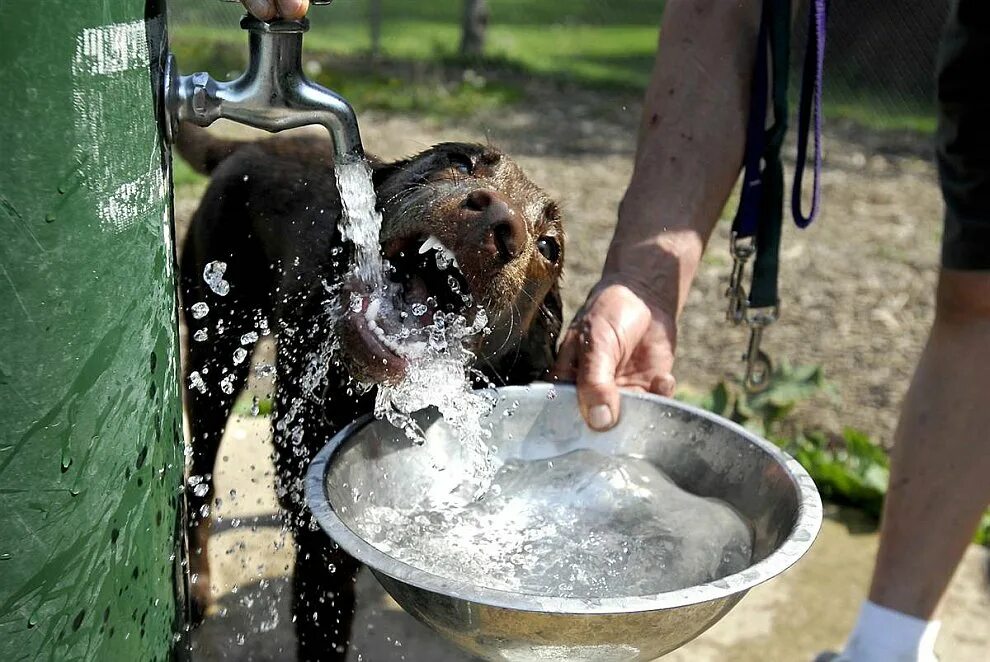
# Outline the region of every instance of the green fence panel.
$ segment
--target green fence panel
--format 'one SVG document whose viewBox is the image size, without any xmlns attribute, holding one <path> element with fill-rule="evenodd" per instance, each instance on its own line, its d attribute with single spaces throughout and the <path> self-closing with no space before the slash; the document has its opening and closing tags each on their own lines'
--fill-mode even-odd
<svg viewBox="0 0 990 662">
<path fill-rule="evenodd" d="M 165 41 L 164 6 L 155 0 L 55 0 L 29 3 L 0 0 L 0 302 L 0 402 L 7 419 L 0 433 L 0 660 L 77 660 L 140 661 L 170 658 L 183 620 L 180 518 L 182 470 L 174 260 L 168 167 L 157 119 L 156 81 Z"/>
</svg>

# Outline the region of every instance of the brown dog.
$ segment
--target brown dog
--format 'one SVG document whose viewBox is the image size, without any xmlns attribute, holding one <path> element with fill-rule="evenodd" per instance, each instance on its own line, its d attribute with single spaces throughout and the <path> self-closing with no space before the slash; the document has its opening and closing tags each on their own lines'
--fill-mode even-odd
<svg viewBox="0 0 990 662">
<path fill-rule="evenodd" d="M 327 142 L 309 137 L 280 137 L 256 143 L 221 142 L 196 127 L 183 127 L 178 149 L 198 171 L 212 175 L 212 181 L 194 217 L 181 256 L 182 297 L 189 334 L 206 338 L 190 342 L 186 363 L 187 407 L 192 436 L 192 464 L 188 498 L 194 606 L 201 612 L 210 603 L 207 542 L 214 462 L 230 407 L 245 383 L 250 363 L 239 349 L 251 350 L 258 334 L 270 329 L 277 344 L 277 386 L 273 424 L 279 499 L 291 522 L 297 548 L 292 601 L 301 660 L 344 660 L 353 611 L 353 577 L 357 567 L 308 518 L 302 495 L 302 478 L 310 458 L 343 426 L 372 409 L 374 392 L 355 387 L 354 377 L 372 384 L 399 378 L 406 366 L 402 345 L 382 337 L 404 327 L 413 335 L 439 311 L 474 317 L 481 306 L 488 316 L 488 333 L 474 341 L 475 368 L 494 384 L 524 384 L 544 376 L 553 364 L 562 311 L 558 288 L 563 256 L 563 235 L 558 208 L 509 158 L 490 146 L 444 143 L 411 158 L 392 163 L 374 162 L 373 180 L 383 218 L 382 251 L 391 266 L 392 306 L 376 316 L 361 288 L 345 282 L 349 249 L 338 232 L 341 208 Z M 204 281 L 204 269 L 215 260 L 228 265 L 222 276 L 230 288 L 224 297 Z M 335 346 L 334 361 L 327 360 L 329 346 Z"/>
</svg>

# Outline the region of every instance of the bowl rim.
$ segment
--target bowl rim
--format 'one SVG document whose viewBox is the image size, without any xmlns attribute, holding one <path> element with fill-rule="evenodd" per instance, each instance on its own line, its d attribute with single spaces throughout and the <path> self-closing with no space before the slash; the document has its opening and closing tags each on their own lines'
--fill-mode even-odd
<svg viewBox="0 0 990 662">
<path fill-rule="evenodd" d="M 674 609 L 743 594 L 753 587 L 775 577 L 796 563 L 811 547 L 821 527 L 823 515 L 822 501 L 812 478 L 797 461 L 774 445 L 735 423 L 717 415 L 688 404 L 657 395 L 623 390 L 621 397 L 650 401 L 694 414 L 737 433 L 769 455 L 784 468 L 798 498 L 798 512 L 790 532 L 777 548 L 760 561 L 738 572 L 704 584 L 651 595 L 601 598 L 540 596 L 490 588 L 433 574 L 394 558 L 363 539 L 347 526 L 330 505 L 325 478 L 333 456 L 355 432 L 374 419 L 370 414 L 355 420 L 332 437 L 311 462 L 305 477 L 305 500 L 321 528 L 347 553 L 379 574 L 423 590 L 478 604 L 512 610 L 577 615 L 619 614 Z M 572 384 L 535 383 L 527 386 L 500 387 L 495 390 L 501 395 L 544 393 L 551 388 L 561 391 L 576 391 Z"/>
</svg>

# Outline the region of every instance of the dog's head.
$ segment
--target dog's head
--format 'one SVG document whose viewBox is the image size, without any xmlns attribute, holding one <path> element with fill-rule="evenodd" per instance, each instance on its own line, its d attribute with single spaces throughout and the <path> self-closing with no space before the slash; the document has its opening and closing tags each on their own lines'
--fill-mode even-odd
<svg viewBox="0 0 990 662">
<path fill-rule="evenodd" d="M 558 206 L 521 171 L 520 167 L 496 148 L 475 144 L 443 143 L 407 160 L 375 166 L 374 179 L 383 221 L 381 241 L 391 284 L 383 306 L 345 285 L 346 311 L 340 326 L 341 347 L 352 374 L 368 381 L 393 381 L 404 374 L 410 349 L 427 340 L 424 330 L 457 316 L 479 328 L 486 317 L 485 330 L 467 341 L 479 365 L 489 376 L 506 382 L 528 381 L 542 376 L 553 362 L 555 342 L 560 329 L 561 307 L 558 285 L 564 256 L 564 235 Z"/>
</svg>

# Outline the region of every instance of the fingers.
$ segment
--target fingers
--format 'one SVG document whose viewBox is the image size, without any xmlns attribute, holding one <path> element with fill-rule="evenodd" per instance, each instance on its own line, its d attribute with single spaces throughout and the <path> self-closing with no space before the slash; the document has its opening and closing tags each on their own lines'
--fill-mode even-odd
<svg viewBox="0 0 990 662">
<path fill-rule="evenodd" d="M 299 19 L 305 16 L 309 7 L 309 0 L 277 0 L 279 14 L 282 18 L 289 19 Z"/>
<path fill-rule="evenodd" d="M 565 334 L 558 350 L 558 356 L 550 376 L 552 381 L 570 382 L 572 383 L 576 381 L 577 372 L 578 350 L 578 334 L 575 328 L 570 328 Z"/>
<path fill-rule="evenodd" d="M 261 20 L 267 21 L 274 19 L 277 13 L 275 4 L 275 0 L 242 0 L 245 7 L 252 15 Z"/>
<path fill-rule="evenodd" d="M 309 0 L 242 0 L 246 9 L 258 19 L 268 21 L 278 17 L 286 19 L 299 19 L 305 16 L 309 7 Z"/>
<path fill-rule="evenodd" d="M 676 380 L 670 373 L 660 376 L 654 377 L 650 384 L 649 391 L 655 394 L 668 397 L 673 397 L 676 386 Z"/>
<path fill-rule="evenodd" d="M 609 332 L 600 326 L 594 327 L 585 323 L 580 330 L 578 343 L 579 347 L 576 383 L 577 383 L 579 405 L 584 418 L 590 427 L 598 431 L 608 430 L 616 424 L 620 405 L 620 398 L 616 380 L 617 367 L 621 357 L 617 341 L 609 336 Z"/>
</svg>

